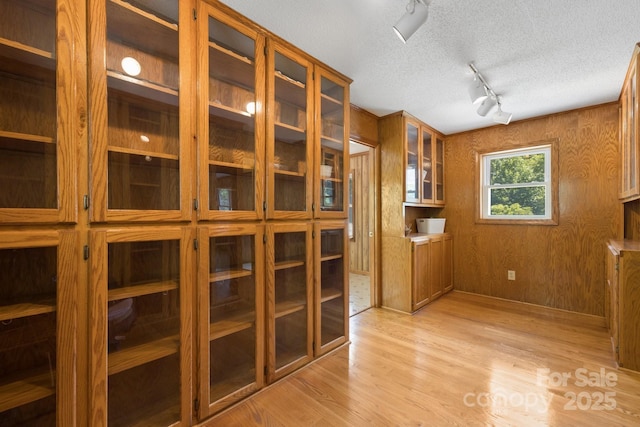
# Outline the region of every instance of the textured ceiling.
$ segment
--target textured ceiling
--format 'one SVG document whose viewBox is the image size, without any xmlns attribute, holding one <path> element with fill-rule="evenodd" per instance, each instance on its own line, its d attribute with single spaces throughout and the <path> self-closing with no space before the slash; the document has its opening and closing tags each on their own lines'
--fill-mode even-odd
<svg viewBox="0 0 640 427">
<path fill-rule="evenodd" d="M 473 62 L 496 93 L 502 96 L 503 110 L 512 112 L 514 121 L 617 100 L 635 43 L 640 42 L 640 2 L 636 0 L 528 0 L 432 0 L 428 21 L 404 45 L 393 32 L 391 27 L 403 14 L 408 1 L 402 0 L 220 0 L 232 8 L 352 79 L 350 102 L 379 116 L 400 110 L 405 110 L 443 133 L 448 134 L 494 125 L 490 113 L 485 117 L 478 117 L 466 91 L 473 77 L 467 63 Z"/>
</svg>

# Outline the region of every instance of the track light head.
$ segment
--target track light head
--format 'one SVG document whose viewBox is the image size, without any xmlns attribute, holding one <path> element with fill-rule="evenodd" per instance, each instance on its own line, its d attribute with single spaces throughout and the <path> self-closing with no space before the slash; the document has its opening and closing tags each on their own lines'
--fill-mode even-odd
<svg viewBox="0 0 640 427">
<path fill-rule="evenodd" d="M 512 113 L 504 112 L 501 107 L 501 103 L 502 102 L 498 101 L 498 110 L 493 116 L 493 120 L 494 122 L 502 124 L 507 125 L 509 124 L 513 115 Z"/>
<path fill-rule="evenodd" d="M 485 116 L 496 106 L 496 102 L 494 98 L 490 96 L 488 96 L 480 105 L 477 110 L 477 113 L 481 116 Z"/>
<path fill-rule="evenodd" d="M 469 87 L 469 95 L 471 100 L 473 104 L 477 104 L 483 101 L 487 98 L 487 93 L 486 88 L 482 82 L 475 76 L 474 79 Z"/>
<path fill-rule="evenodd" d="M 410 0 L 410 3 L 407 5 L 405 14 L 401 18 L 393 27 L 394 31 L 402 41 L 404 43 L 425 23 L 428 17 L 428 7 L 431 0 Z"/>
</svg>

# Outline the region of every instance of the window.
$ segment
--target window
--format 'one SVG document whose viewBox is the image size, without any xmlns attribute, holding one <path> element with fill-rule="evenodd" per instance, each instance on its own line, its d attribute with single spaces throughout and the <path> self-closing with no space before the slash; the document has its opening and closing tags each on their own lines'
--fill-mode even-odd
<svg viewBox="0 0 640 427">
<path fill-rule="evenodd" d="M 479 222 L 513 222 L 548 224 L 557 224 L 557 187 L 555 173 L 557 162 L 555 152 L 556 142 L 552 141 L 546 144 L 497 152 L 493 152 L 480 154 L 478 163 L 480 180 L 480 211 Z"/>
</svg>

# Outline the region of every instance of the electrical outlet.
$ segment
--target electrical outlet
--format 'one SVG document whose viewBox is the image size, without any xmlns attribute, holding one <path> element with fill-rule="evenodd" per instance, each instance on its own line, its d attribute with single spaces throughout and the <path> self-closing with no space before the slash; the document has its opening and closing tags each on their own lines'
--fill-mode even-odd
<svg viewBox="0 0 640 427">
<path fill-rule="evenodd" d="M 516 279 L 515 275 L 515 271 L 513 270 L 508 270 L 508 280 L 513 281 Z"/>
</svg>

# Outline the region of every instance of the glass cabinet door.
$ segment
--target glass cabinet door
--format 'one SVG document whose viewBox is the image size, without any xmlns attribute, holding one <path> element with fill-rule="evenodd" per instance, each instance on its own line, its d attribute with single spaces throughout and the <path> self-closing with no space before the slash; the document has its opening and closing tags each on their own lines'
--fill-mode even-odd
<svg viewBox="0 0 640 427">
<path fill-rule="evenodd" d="M 311 217 L 311 200 L 312 168 L 311 170 L 312 144 L 312 65 L 305 59 L 270 41 L 267 62 L 268 76 L 269 110 L 267 128 L 267 218 L 290 218 L 303 219 Z"/>
<path fill-rule="evenodd" d="M 420 172 L 421 170 L 419 162 L 419 147 L 420 126 L 408 121 L 406 123 L 406 141 L 405 174 L 405 202 L 420 202 Z"/>
<path fill-rule="evenodd" d="M 638 108 L 637 99 L 638 95 L 637 72 L 637 65 L 640 60 L 640 55 L 631 61 L 627 77 L 624 83 L 620 98 L 621 106 L 621 152 L 620 156 L 621 160 L 621 172 L 620 191 L 619 198 L 623 199 L 632 197 L 638 195 L 640 191 L 639 176 L 640 153 L 638 151 L 639 136 L 637 135 L 638 129 Z M 639 52 L 637 47 L 635 52 Z"/>
<path fill-rule="evenodd" d="M 75 365 L 75 302 L 69 299 L 76 282 L 75 272 L 77 260 L 72 258 L 76 245 L 74 232 L 53 232 L 0 232 L 0 419 L 3 426 L 37 425 L 41 426 L 72 425 L 76 408 L 74 375 L 66 375 L 73 370 Z M 56 390 L 67 391 L 65 395 L 58 395 Z"/>
<path fill-rule="evenodd" d="M 199 272 L 200 336 L 200 420 L 243 398 L 264 385 L 264 260 L 263 227 L 252 225 L 200 227 L 198 236 L 199 248 L 199 263 L 202 267 Z"/>
<path fill-rule="evenodd" d="M 287 374 L 309 362 L 312 357 L 313 320 L 312 315 L 312 284 L 313 280 L 311 228 L 311 223 L 284 223 L 267 225 L 267 381 L 271 382 Z"/>
<path fill-rule="evenodd" d="M 318 118 L 316 133 L 319 137 L 317 144 L 316 154 L 319 165 L 317 182 L 319 187 L 316 191 L 316 200 L 314 204 L 315 217 L 322 218 L 346 218 L 346 210 L 348 190 L 347 181 L 349 170 L 349 131 L 348 127 L 349 99 L 349 84 L 316 66 L 317 73 L 316 78 L 316 109 Z"/>
<path fill-rule="evenodd" d="M 192 12 L 189 2 L 174 0 L 157 1 L 93 0 L 89 12 L 91 86 L 90 108 L 94 122 L 91 135 L 92 179 L 91 214 L 93 221 L 121 220 L 135 221 L 187 219 L 191 205 L 188 181 L 189 171 L 183 166 L 192 140 L 189 114 L 180 115 L 181 109 L 189 110 L 190 96 L 180 96 L 181 85 L 185 86 L 188 79 L 180 77 L 183 60 L 190 50 L 186 36 L 189 32 L 179 32 L 180 26 L 189 26 Z"/>
<path fill-rule="evenodd" d="M 78 125 L 79 118 L 74 116 L 78 94 L 84 93 L 84 88 L 75 86 L 79 66 L 71 59 L 75 34 L 72 22 L 75 7 L 70 0 L 5 0 L 0 2 L 0 188 L 0 221 L 4 223 L 33 222 L 74 222 L 76 218 L 76 156 L 75 152 L 76 136 L 71 130 Z M 69 12 L 56 17 L 56 8 Z M 64 34 L 65 41 L 58 38 L 58 34 Z M 59 63 L 64 64 L 63 71 L 57 67 Z"/>
<path fill-rule="evenodd" d="M 233 21 L 210 6 L 201 1 L 199 29 L 199 58 L 205 59 L 199 63 L 199 80 L 201 87 L 200 111 L 203 119 L 200 124 L 200 199 L 202 205 L 199 210 L 199 217 L 205 219 L 225 218 L 230 219 L 258 219 L 262 217 L 263 205 L 264 107 L 264 65 L 264 38 L 258 35 L 256 31 Z"/>
<path fill-rule="evenodd" d="M 444 141 L 442 137 L 436 135 L 435 156 L 435 201 L 434 199 L 435 204 L 442 205 L 445 203 L 444 185 Z"/>
<path fill-rule="evenodd" d="M 422 169 L 420 173 L 422 185 L 422 193 L 421 195 L 422 203 L 426 203 L 433 202 L 433 187 L 434 179 L 433 174 L 434 170 L 433 159 L 433 144 L 431 132 L 423 128 L 422 131 L 422 160 L 421 167 Z"/>
<path fill-rule="evenodd" d="M 348 334 L 348 263 L 346 253 L 347 247 L 346 225 L 344 221 L 331 222 L 315 224 L 315 245 L 316 263 L 315 267 L 316 281 L 315 295 L 316 307 L 315 340 L 315 347 L 316 355 L 320 355 L 346 342 Z"/>
<path fill-rule="evenodd" d="M 91 296 L 92 353 L 101 356 L 93 359 L 90 410 L 96 424 L 114 426 L 168 426 L 189 419 L 191 408 L 189 395 L 190 343 L 183 338 L 191 326 L 182 321 L 192 304 L 187 290 L 190 285 L 189 274 L 193 249 L 189 229 L 156 227 L 151 229 L 92 231 L 90 235 L 92 248 L 90 257 L 92 261 Z"/>
</svg>

